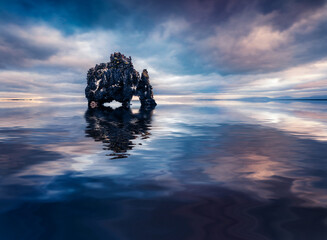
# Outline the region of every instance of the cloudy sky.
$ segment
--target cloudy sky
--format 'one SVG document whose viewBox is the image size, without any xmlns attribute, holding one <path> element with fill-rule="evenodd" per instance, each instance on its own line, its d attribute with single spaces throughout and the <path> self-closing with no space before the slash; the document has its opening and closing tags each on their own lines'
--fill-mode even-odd
<svg viewBox="0 0 327 240">
<path fill-rule="evenodd" d="M 97 63 L 108 61 L 111 52 L 119 51 L 132 58 L 138 72 L 147 67 L 156 94 L 168 95 L 207 94 L 214 97 L 225 98 L 258 96 L 275 97 L 286 96 L 299 97 L 327 95 L 327 2 L 322 0 L 173 0 L 93 0 L 0 0 L 0 97 L 7 97 L 65 95 L 83 95 L 86 82 L 86 71 Z"/>
</svg>

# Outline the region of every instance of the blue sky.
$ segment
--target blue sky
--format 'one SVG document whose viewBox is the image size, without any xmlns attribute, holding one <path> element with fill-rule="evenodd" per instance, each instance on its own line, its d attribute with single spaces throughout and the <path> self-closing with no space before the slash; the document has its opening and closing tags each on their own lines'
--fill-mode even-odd
<svg viewBox="0 0 327 240">
<path fill-rule="evenodd" d="M 129 0 L 94 1 L 60 0 L 53 1 L 29 0 L 0 1 L 0 97 L 45 96 L 66 94 L 83 95 L 87 69 L 98 63 L 108 61 L 111 52 L 119 51 L 133 58 L 134 66 L 139 71 L 147 67 L 156 94 L 193 95 L 206 95 L 219 98 L 228 98 L 258 96 L 277 97 L 284 96 L 301 97 L 327 95 L 327 8 L 326 1 L 292 0 L 263 1 L 209 0 L 154 1 L 146 0 L 135 1 Z"/>
</svg>

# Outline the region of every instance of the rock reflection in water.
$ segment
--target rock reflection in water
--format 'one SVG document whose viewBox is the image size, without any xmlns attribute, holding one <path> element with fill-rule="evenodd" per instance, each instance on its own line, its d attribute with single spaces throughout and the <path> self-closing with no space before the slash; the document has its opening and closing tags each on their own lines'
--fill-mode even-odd
<svg viewBox="0 0 327 240">
<path fill-rule="evenodd" d="M 85 132 L 87 137 L 92 137 L 96 141 L 103 141 L 105 150 L 111 150 L 113 153 L 108 154 L 112 159 L 125 158 L 129 156 L 127 152 L 133 148 L 136 144 L 131 141 L 135 139 L 144 139 L 149 138 L 150 132 L 152 114 L 153 110 L 145 109 L 141 107 L 137 113 L 133 113 L 130 108 L 121 107 L 114 109 L 110 107 L 101 107 L 97 108 L 88 108 L 85 114 L 87 125 Z M 142 145 L 142 142 L 137 144 Z"/>
</svg>

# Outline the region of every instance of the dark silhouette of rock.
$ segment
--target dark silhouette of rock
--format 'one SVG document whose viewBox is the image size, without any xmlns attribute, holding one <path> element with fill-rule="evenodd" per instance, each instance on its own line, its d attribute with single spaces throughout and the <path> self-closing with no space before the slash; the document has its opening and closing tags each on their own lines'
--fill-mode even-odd
<svg viewBox="0 0 327 240">
<path fill-rule="evenodd" d="M 110 61 L 111 62 L 98 64 L 93 68 L 89 69 L 87 76 L 87 86 L 85 90 L 85 95 L 88 100 L 89 106 L 94 107 L 100 106 L 105 103 L 109 103 L 114 100 L 123 103 L 121 104 L 125 107 L 129 106 L 131 100 L 134 95 L 139 97 L 141 103 L 144 108 L 154 108 L 156 105 L 153 95 L 152 87 L 149 81 L 149 76 L 146 69 L 143 70 L 141 78 L 138 72 L 134 68 L 132 62 L 131 57 L 127 58 L 122 54 L 118 52 L 118 53 L 111 54 Z"/>
<path fill-rule="evenodd" d="M 133 148 L 137 143 L 132 141 L 137 139 L 142 140 L 150 137 L 150 131 L 152 111 L 141 107 L 138 113 L 132 113 L 130 108 L 121 107 L 114 109 L 109 107 L 100 106 L 96 108 L 91 108 L 89 107 L 85 114 L 87 125 L 85 132 L 86 136 L 94 138 L 94 140 L 103 142 L 105 149 L 113 151 L 109 155 L 112 159 L 121 158 L 126 158 L 130 154 L 126 153 Z M 142 145 L 142 142 L 137 144 Z"/>
</svg>

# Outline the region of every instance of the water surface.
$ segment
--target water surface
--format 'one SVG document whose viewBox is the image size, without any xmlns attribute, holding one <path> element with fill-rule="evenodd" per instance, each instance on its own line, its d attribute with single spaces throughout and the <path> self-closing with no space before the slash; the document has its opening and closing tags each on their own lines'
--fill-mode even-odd
<svg viewBox="0 0 327 240">
<path fill-rule="evenodd" d="M 129 110 L 118 108 L 87 109 L 86 102 L 23 101 L 1 102 L 0 110 L 0 239 L 154 239 L 158 240 L 207 239 L 313 239 L 327 239 L 327 104 L 323 102 L 270 102 L 260 103 L 221 101 L 168 102 L 162 100 L 154 111 L 139 110 L 137 105 Z"/>
</svg>

